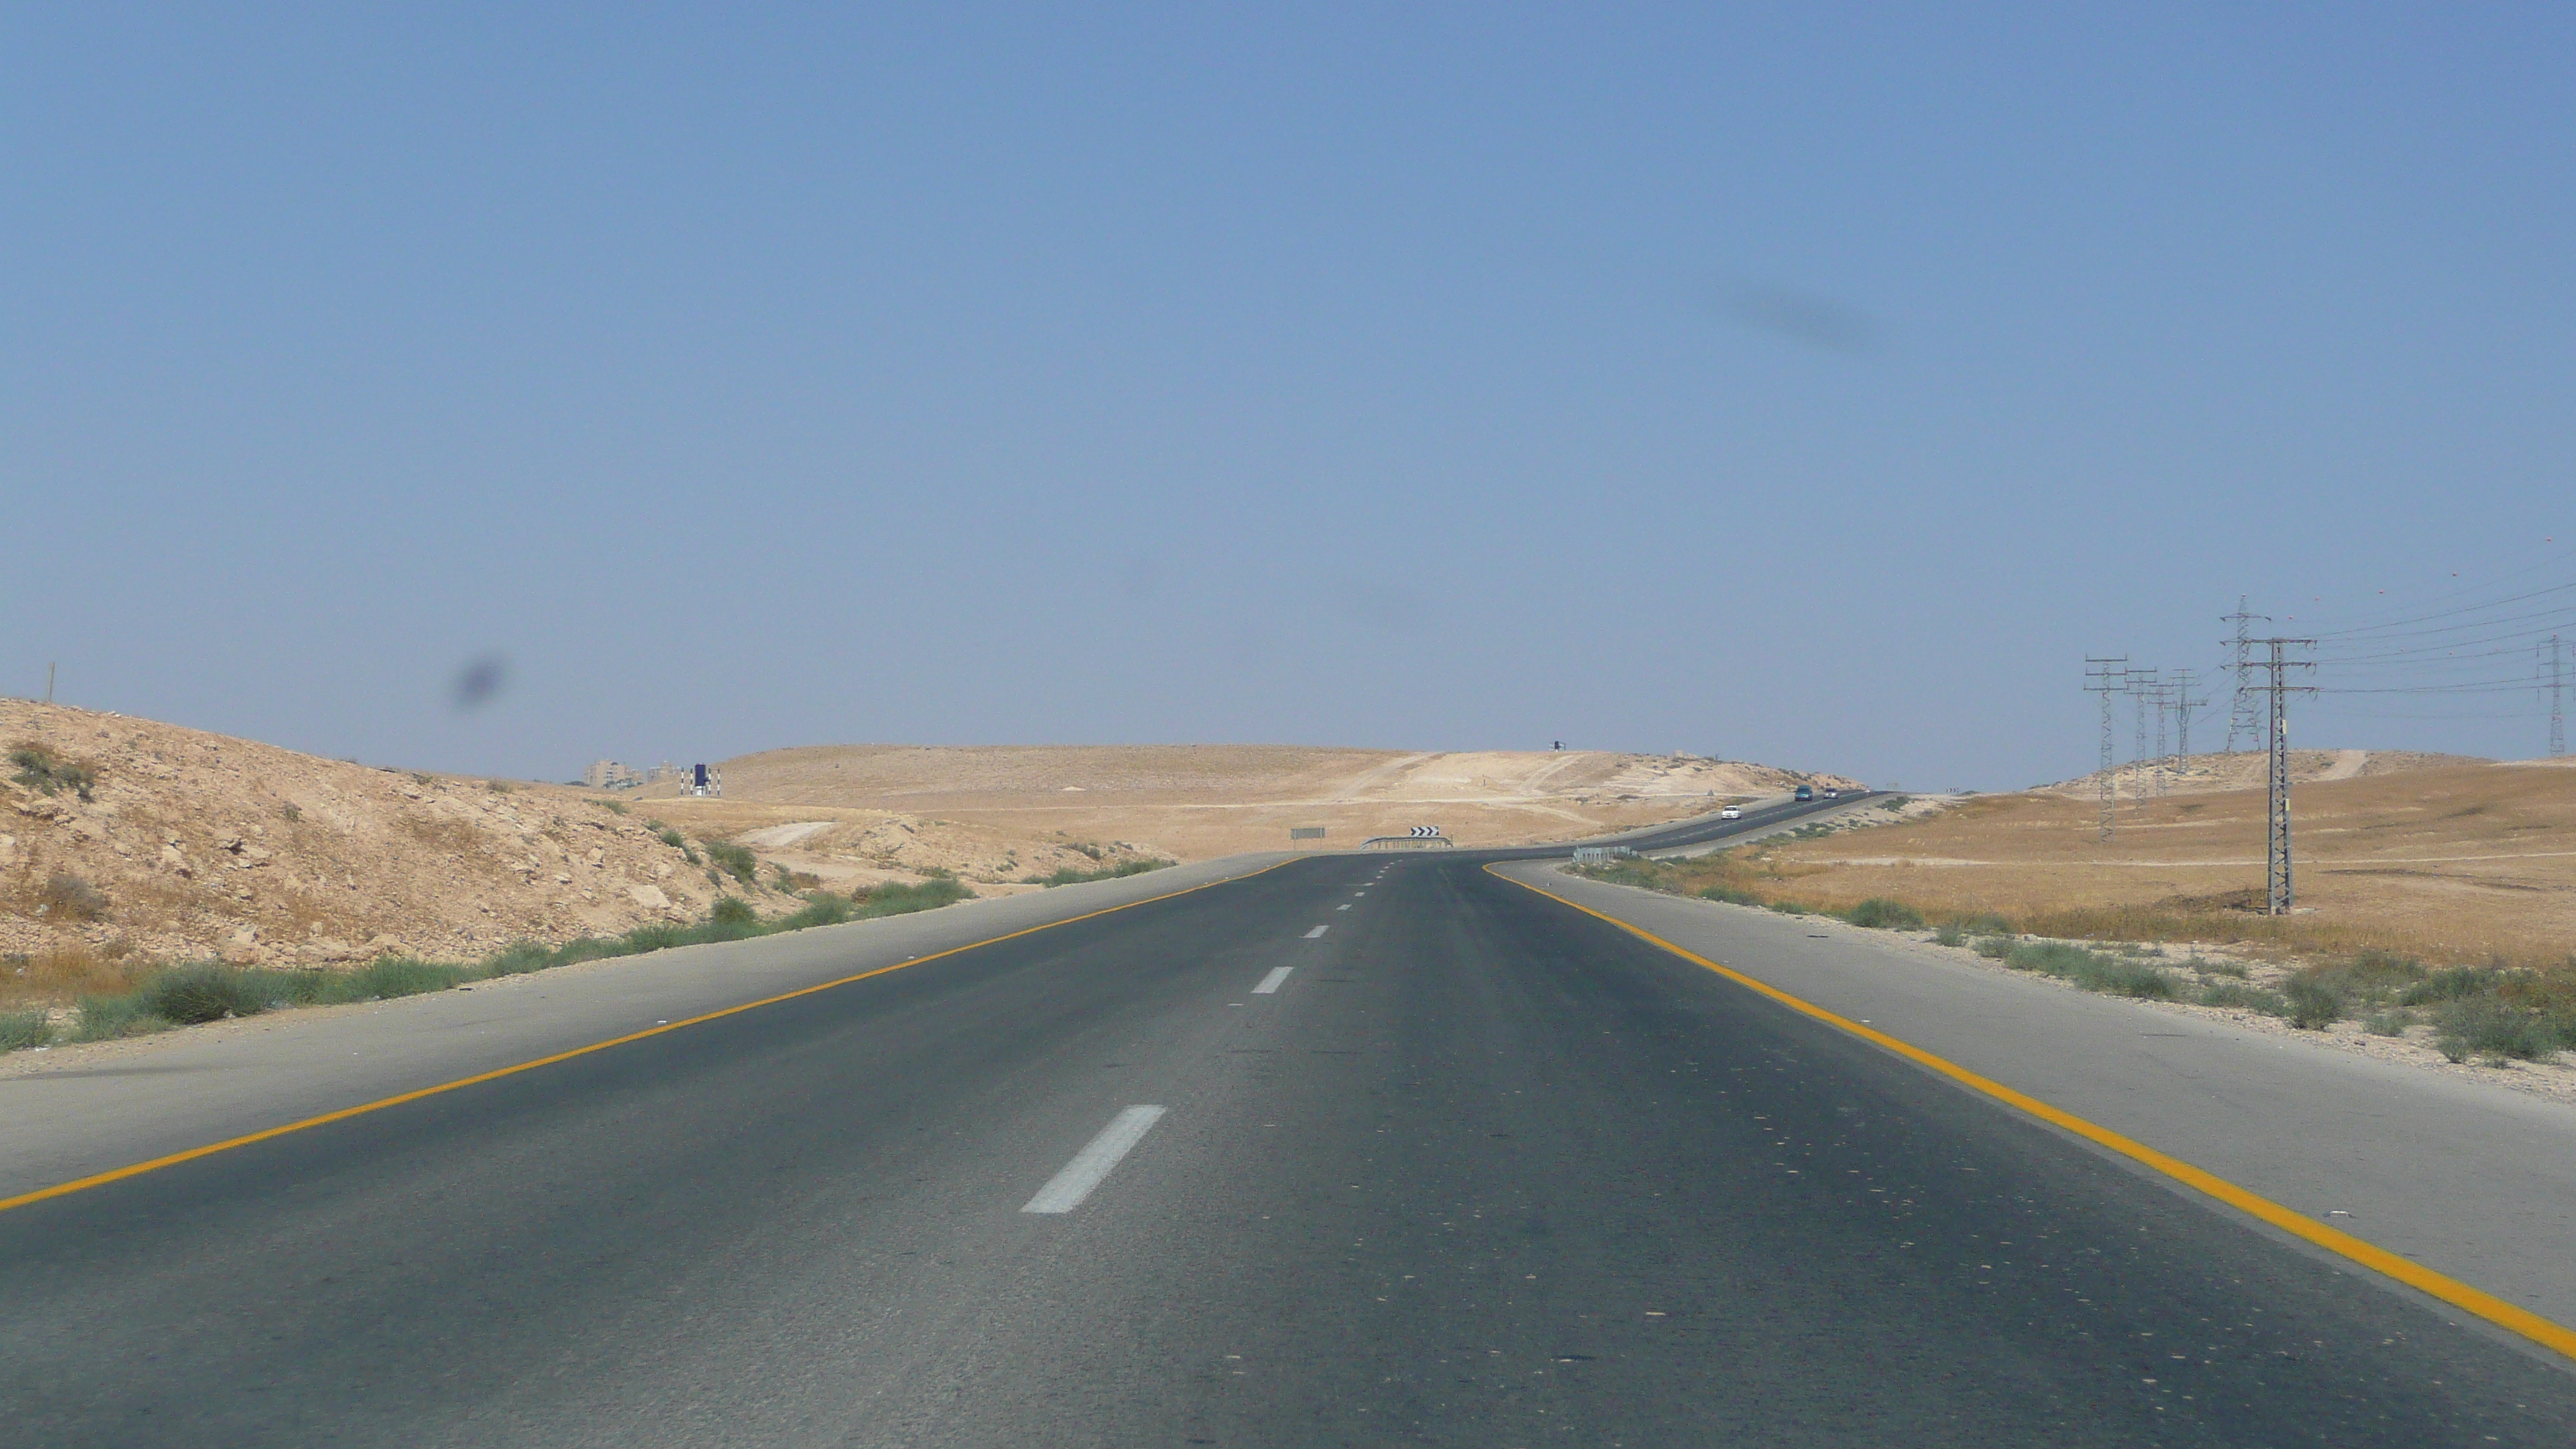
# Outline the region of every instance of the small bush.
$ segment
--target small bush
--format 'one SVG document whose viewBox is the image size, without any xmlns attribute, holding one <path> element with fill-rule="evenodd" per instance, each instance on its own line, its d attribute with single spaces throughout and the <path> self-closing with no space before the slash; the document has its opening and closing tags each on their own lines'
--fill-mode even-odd
<svg viewBox="0 0 2576 1449">
<path fill-rule="evenodd" d="M 1963 945 L 1967 939 L 1966 933 L 1957 922 L 1945 922 L 1934 929 L 1934 939 L 1936 943 L 1946 946 L 1955 947 Z"/>
<path fill-rule="evenodd" d="M 2197 997 L 2200 1005 L 2247 1009 L 2273 1016 L 2286 1016 L 2290 1011 L 2289 1003 L 2277 992 L 2236 981 L 2217 981 L 2204 986 Z"/>
<path fill-rule="evenodd" d="M 2411 1014 L 2400 1008 L 2390 1008 L 2375 1012 L 2363 1021 L 2364 1029 L 2372 1034 L 2387 1037 L 2400 1037 L 2412 1023 Z"/>
<path fill-rule="evenodd" d="M 1783 915 L 1800 916 L 1809 914 L 1809 908 L 1794 901 L 1771 902 L 1768 908 Z"/>
<path fill-rule="evenodd" d="M 11 746 L 7 759 L 16 768 L 12 779 L 26 788 L 49 796 L 69 789 L 82 801 L 90 801 L 97 777 L 94 767 L 61 755 L 45 744 L 28 741 Z"/>
<path fill-rule="evenodd" d="M 2399 1005 L 2422 1006 L 2488 994 L 2494 987 L 2493 974 L 2480 968 L 2463 966 L 2435 972 L 2406 989 L 2399 997 Z"/>
<path fill-rule="evenodd" d="M 52 874 L 36 894 L 36 915 L 51 921 L 94 921 L 104 918 L 111 904 L 106 895 L 81 876 L 58 872 Z"/>
<path fill-rule="evenodd" d="M 2239 962 L 2201 958 L 2194 958 L 2193 969 L 2204 975 L 2226 977 L 2241 981 L 2249 978 L 2249 969 Z"/>
<path fill-rule="evenodd" d="M 749 902 L 739 897 L 727 896 L 716 901 L 711 911 L 710 920 L 717 925 L 735 926 L 753 923 L 757 920 L 757 912 Z"/>
<path fill-rule="evenodd" d="M 2177 993 L 2173 979 L 2157 968 L 2110 957 L 2064 942 L 2035 942 L 2016 945 L 2002 959 L 2011 967 L 2056 976 L 2086 990 L 2145 999 L 2174 999 Z"/>
<path fill-rule="evenodd" d="M 132 998 L 140 1010 L 174 1024 L 189 1025 L 258 1014 L 268 1009 L 269 995 L 258 990 L 241 970 L 212 962 L 171 967 L 152 976 Z"/>
<path fill-rule="evenodd" d="M 350 1000 L 389 999 L 447 989 L 477 974 L 469 968 L 388 955 L 371 962 L 341 977 Z"/>
<path fill-rule="evenodd" d="M 1845 913 L 1845 919 L 1855 926 L 1876 929 L 1921 929 L 1925 923 L 1920 911 L 1911 906 L 1891 899 L 1873 897 L 1860 902 Z"/>
<path fill-rule="evenodd" d="M 134 995 L 120 996 L 83 996 L 79 1001 L 71 1039 L 78 1042 L 92 1042 L 147 1034 L 170 1028 L 172 1023 L 143 1009 Z"/>
<path fill-rule="evenodd" d="M 653 922 L 635 927 L 616 940 L 623 949 L 613 954 L 638 954 L 691 943 L 689 933 L 685 928 L 666 922 Z"/>
<path fill-rule="evenodd" d="M 1752 892 L 1723 885 L 1711 885 L 1702 889 L 1698 894 L 1703 899 L 1725 903 L 1757 907 L 1763 904 L 1762 898 Z"/>
<path fill-rule="evenodd" d="M 1050 888 L 1128 877 L 1174 866 L 1176 862 L 1157 859 L 1131 859 L 1086 872 L 1068 866 L 1043 877 L 1030 876 L 1025 883 L 1034 883 Z"/>
<path fill-rule="evenodd" d="M 2497 1060 L 2532 1060 L 2551 1054 L 2556 1046 L 2555 1035 L 2534 1012 L 2494 996 L 2472 996 L 2452 1000 L 2435 1011 L 2436 1045 L 2450 1061 L 2463 1061 L 2473 1054 Z"/>
<path fill-rule="evenodd" d="M 715 867 L 746 885 L 757 885 L 757 859 L 749 849 L 727 841 L 710 841 L 705 843 L 705 854 Z"/>
<path fill-rule="evenodd" d="M 888 882 L 854 891 L 851 900 L 860 918 L 875 918 L 939 908 L 975 897 L 973 892 L 952 878 L 934 878 L 916 885 Z"/>
<path fill-rule="evenodd" d="M 2019 943 L 2014 937 L 2007 935 L 1994 935 L 1978 939 L 1973 946 L 1974 953 L 1991 960 L 2002 961 L 2009 957 Z"/>
<path fill-rule="evenodd" d="M 2300 1029 L 2321 1029 L 2346 1015 L 2345 1001 L 2341 993 L 2311 978 L 2297 975 L 2284 983 L 2281 992 L 2289 1007 L 2288 1018 L 2293 1026 Z"/>
<path fill-rule="evenodd" d="M 804 895 L 806 906 L 775 922 L 774 927 L 779 930 L 796 930 L 819 926 L 840 924 L 852 919 L 856 908 L 847 898 L 817 889 Z"/>
<path fill-rule="evenodd" d="M 1957 923 L 1963 931 L 1972 935 L 2009 936 L 2015 934 L 2015 928 L 2009 920 L 1997 914 L 1985 913 L 1965 917 Z"/>
<path fill-rule="evenodd" d="M 282 807 L 281 813 L 284 819 L 291 824 L 300 822 L 302 815 L 300 805 L 289 803 Z"/>
<path fill-rule="evenodd" d="M 54 1036 L 47 1011 L 37 1009 L 13 1012 L 0 1013 L 0 1052 L 50 1045 Z"/>
<path fill-rule="evenodd" d="M 513 793 L 515 787 L 508 782 L 496 779 L 484 781 L 486 790 L 492 793 L 501 794 Z"/>
</svg>

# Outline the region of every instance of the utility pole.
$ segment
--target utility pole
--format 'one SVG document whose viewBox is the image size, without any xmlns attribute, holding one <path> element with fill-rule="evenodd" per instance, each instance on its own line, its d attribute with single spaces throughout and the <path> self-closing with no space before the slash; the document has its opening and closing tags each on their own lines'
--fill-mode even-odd
<svg viewBox="0 0 2576 1449">
<path fill-rule="evenodd" d="M 54 699 L 56 665 L 53 661 L 48 663 L 48 670 L 45 703 L 51 705 Z"/>
<path fill-rule="evenodd" d="M 2235 614 L 2221 617 L 2221 622 L 2234 623 L 2234 668 L 2237 684 L 2232 704 L 2226 751 L 2233 754 L 2237 737 L 2241 733 L 2251 737 L 2260 733 L 2254 696 L 2246 681 L 2248 668 L 2251 663 L 2249 625 L 2254 620 L 2270 621 L 2268 616 L 2258 616 L 2248 613 L 2246 596 L 2240 595 L 2239 608 Z"/>
<path fill-rule="evenodd" d="M 2111 842 L 2114 832 L 2114 784 L 2115 730 L 2113 696 L 2123 688 L 2126 674 L 2126 656 L 2108 657 L 2088 656 L 2085 689 L 2100 696 L 2098 795 L 2098 840 L 2104 843 Z"/>
<path fill-rule="evenodd" d="M 2206 697 L 2194 699 L 2192 692 L 2196 679 L 2196 672 L 2189 669 L 2177 670 L 2174 705 L 2177 711 L 2177 757 L 2176 774 L 2187 768 L 2190 755 L 2190 725 L 2192 712 L 2211 703 Z"/>
<path fill-rule="evenodd" d="M 2542 669 L 2549 700 L 2549 757 L 2556 758 L 2566 754 L 2564 718 L 2562 706 L 2562 650 L 2561 637 L 2554 634 L 2540 647 L 2546 652 Z"/>
<path fill-rule="evenodd" d="M 2288 724 L 2286 714 L 2286 695 L 2314 691 L 2312 687 L 2297 687 L 2286 684 L 2286 670 L 2315 667 L 2313 661 L 2288 659 L 2287 649 L 2314 645 L 2315 639 L 2275 638 L 2248 641 L 2269 649 L 2268 660 L 2252 660 L 2247 668 L 2268 672 L 2268 682 L 2259 686 L 2269 699 L 2269 740 L 2266 915 L 2290 915 L 2294 901 L 2289 804 Z"/>
</svg>

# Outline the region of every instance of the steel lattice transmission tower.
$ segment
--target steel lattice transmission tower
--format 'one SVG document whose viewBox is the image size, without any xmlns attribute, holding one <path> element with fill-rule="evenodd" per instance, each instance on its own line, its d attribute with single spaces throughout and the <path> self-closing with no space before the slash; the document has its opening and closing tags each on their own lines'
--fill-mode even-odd
<svg viewBox="0 0 2576 1449">
<path fill-rule="evenodd" d="M 2132 767 L 2135 782 L 2133 793 L 2143 799 L 2147 793 L 2147 774 L 2149 767 L 2147 711 L 2149 703 L 2157 696 L 2157 670 L 2132 668 L 2126 672 L 2124 686 L 2132 696 L 2133 706 L 2135 744 Z"/>
<path fill-rule="evenodd" d="M 2207 697 L 2193 698 L 2192 691 L 2197 680 L 2196 671 L 2184 669 L 2177 671 L 2174 689 L 2174 706 L 2176 710 L 2177 744 L 2176 775 L 2187 769 L 2190 756 L 2190 732 L 2192 712 L 2211 703 Z"/>
<path fill-rule="evenodd" d="M 2287 670 L 2315 668 L 2314 662 L 2288 658 L 2287 649 L 2314 645 L 2314 639 L 2270 638 L 2248 642 L 2268 649 L 2268 659 L 2250 661 L 2246 669 L 2265 672 L 2269 678 L 2259 687 L 2268 697 L 2269 767 L 2267 771 L 2269 803 L 2267 838 L 2267 915 L 2284 916 L 2291 912 L 2294 900 L 2289 799 L 2287 694 L 2313 691 L 2313 687 L 2297 687 L 2286 684 Z"/>
<path fill-rule="evenodd" d="M 2113 839 L 2115 820 L 2113 772 L 2115 763 L 2115 735 L 2114 696 L 2124 688 L 2126 675 L 2126 656 L 2108 657 L 2088 656 L 2085 689 L 2100 696 L 2098 795 L 2098 839 L 2106 843 Z"/>
<path fill-rule="evenodd" d="M 2246 596 L 2240 595 L 2239 609 L 2234 614 L 2222 617 L 2221 621 L 2234 624 L 2234 671 L 2237 683 L 2232 704 L 2226 750 L 2233 754 L 2238 734 L 2254 737 L 2261 732 L 2254 692 L 2247 682 L 2247 672 L 2251 663 L 2249 625 L 2256 620 L 2269 621 L 2269 616 L 2256 616 L 2248 612 Z"/>
<path fill-rule="evenodd" d="M 2564 675 L 2561 637 L 2554 634 L 2539 647 L 2543 653 L 2541 670 L 2549 703 L 2549 756 L 2554 758 L 2566 755 L 2565 730 L 2562 696 Z"/>
</svg>

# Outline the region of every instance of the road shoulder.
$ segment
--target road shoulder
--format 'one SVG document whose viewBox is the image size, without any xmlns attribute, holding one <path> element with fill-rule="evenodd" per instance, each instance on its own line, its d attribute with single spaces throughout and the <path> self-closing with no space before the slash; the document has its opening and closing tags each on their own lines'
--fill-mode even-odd
<svg viewBox="0 0 2576 1449">
<path fill-rule="evenodd" d="M 12 1054 L 0 1079 L 0 1199 L 305 1119 L 1008 935 L 1243 877 L 1298 857 L 1282 854 L 1229 857 L 1131 877 L 729 943 L 684 947 L 478 983 L 476 987 L 353 1006 L 282 1012 L 126 1041 Z"/>
<path fill-rule="evenodd" d="M 1817 1006 L 1861 1022 L 2014 1089 L 2206 1170 L 2283 1205 L 2563 1324 L 2576 1324 L 2576 1109 L 2488 1084 L 2462 1081 L 2208 1019 L 1938 960 L 1860 928 L 1589 881 L 1536 862 L 1497 867 L 1499 871 L 1668 940 Z"/>
</svg>

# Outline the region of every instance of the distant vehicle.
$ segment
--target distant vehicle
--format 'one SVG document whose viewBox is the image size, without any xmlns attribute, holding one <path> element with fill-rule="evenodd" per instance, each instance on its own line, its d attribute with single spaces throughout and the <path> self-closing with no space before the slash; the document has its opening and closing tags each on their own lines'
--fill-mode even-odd
<svg viewBox="0 0 2576 1449">
<path fill-rule="evenodd" d="M 1741 806 L 1729 805 L 1722 808 L 1719 813 L 1722 820 L 1734 820 L 1742 818 Z"/>
<path fill-rule="evenodd" d="M 1839 789 L 1829 789 L 1825 791 L 1824 798 L 1828 800 L 1838 799 L 1840 794 Z"/>
<path fill-rule="evenodd" d="M 1794 800 L 1800 802 L 1812 801 L 1815 797 L 1813 786 L 1801 784 L 1795 788 Z"/>
</svg>

